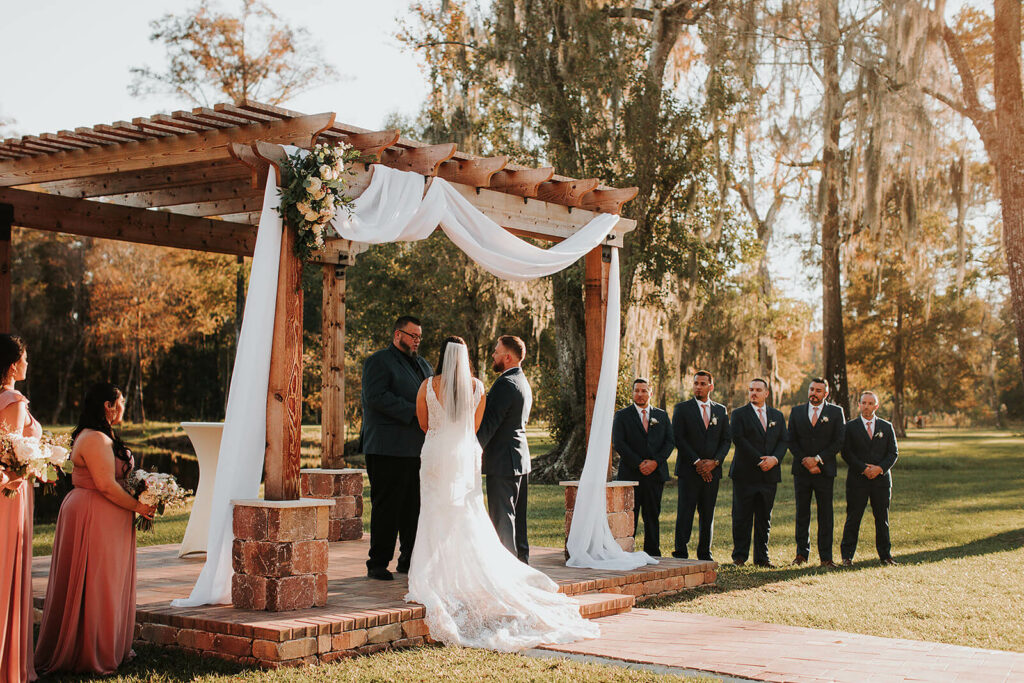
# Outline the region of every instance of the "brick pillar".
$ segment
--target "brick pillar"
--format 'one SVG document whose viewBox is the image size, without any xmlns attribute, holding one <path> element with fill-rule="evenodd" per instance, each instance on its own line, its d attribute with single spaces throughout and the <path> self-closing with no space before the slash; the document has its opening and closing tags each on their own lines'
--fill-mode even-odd
<svg viewBox="0 0 1024 683">
<path fill-rule="evenodd" d="M 300 473 L 300 490 L 303 497 L 329 500 L 332 505 L 330 509 L 328 541 L 344 541 L 361 540 L 363 532 L 362 516 L 363 512 L 363 501 L 362 494 L 364 469 L 302 469 Z"/>
<path fill-rule="evenodd" d="M 330 502 L 317 499 L 301 499 L 288 501 L 250 500 L 233 501 L 233 529 L 235 538 L 232 550 L 233 579 L 232 584 L 232 603 L 235 608 L 250 610 L 285 611 L 325 605 L 327 595 L 328 535 Z"/>
<path fill-rule="evenodd" d="M 612 481 L 606 483 L 606 507 L 609 526 L 614 537 L 625 552 L 634 552 L 634 487 L 639 482 L 629 481 Z M 573 515 L 579 481 L 563 481 L 558 483 L 565 488 L 565 532 L 567 540 Z"/>
</svg>

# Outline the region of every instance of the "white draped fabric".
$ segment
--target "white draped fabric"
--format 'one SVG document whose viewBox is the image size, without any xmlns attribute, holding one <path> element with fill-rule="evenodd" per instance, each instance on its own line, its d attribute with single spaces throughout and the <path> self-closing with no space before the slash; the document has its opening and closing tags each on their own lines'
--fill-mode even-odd
<svg viewBox="0 0 1024 683">
<path fill-rule="evenodd" d="M 266 411 L 282 228 L 282 220 L 276 208 L 281 204 L 272 168 L 266 187 L 253 259 L 250 279 L 229 393 L 210 514 L 206 562 L 189 598 L 173 600 L 171 606 L 180 607 L 230 603 L 232 572 L 231 560 L 233 511 L 231 500 L 258 498 L 266 440 Z"/>
<path fill-rule="evenodd" d="M 611 454 L 611 417 L 614 413 L 619 355 L 620 316 L 616 314 L 620 309 L 619 267 L 618 250 L 612 249 L 602 363 L 586 457 L 579 483 L 573 516 L 566 546 L 570 556 L 566 566 L 618 570 L 629 570 L 648 564 L 658 564 L 656 560 L 644 552 L 624 552 L 615 539 L 607 521 L 605 481 Z"/>
<path fill-rule="evenodd" d="M 619 220 L 618 215 L 600 214 L 568 238 L 544 250 L 509 233 L 477 209 L 444 179 L 434 177 L 424 194 L 425 176 L 374 164 L 370 186 L 354 201 L 351 215 L 336 218 L 332 226 L 343 239 L 372 244 L 426 239 L 439 224 L 448 237 L 482 267 L 502 279 L 522 281 L 550 275 L 567 267 L 601 244 Z M 174 606 L 230 603 L 232 499 L 256 498 L 263 464 L 266 402 L 282 222 L 276 209 L 281 202 L 272 178 L 267 185 L 226 416 L 212 510 L 206 563 L 189 599 L 173 601 Z M 619 286 L 616 249 L 612 251 L 614 271 L 609 283 L 608 318 L 595 416 L 569 538 L 570 566 L 632 568 L 656 561 L 643 553 L 625 553 L 612 538 L 605 509 L 605 479 L 610 451 L 610 418 L 613 414 L 619 353 Z"/>
</svg>

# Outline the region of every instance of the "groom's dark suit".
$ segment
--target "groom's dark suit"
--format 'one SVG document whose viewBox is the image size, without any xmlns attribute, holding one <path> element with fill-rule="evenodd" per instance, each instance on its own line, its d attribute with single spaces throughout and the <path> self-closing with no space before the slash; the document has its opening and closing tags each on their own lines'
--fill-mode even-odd
<svg viewBox="0 0 1024 683">
<path fill-rule="evenodd" d="M 753 405 L 749 403 L 731 413 L 730 424 L 735 450 L 729 475 L 733 482 L 733 560 L 738 563 L 747 561 L 749 555 L 752 526 L 754 539 L 753 558 L 755 564 L 764 565 L 769 563 L 768 547 L 773 507 L 778 484 L 781 480 L 781 464 L 787 449 L 785 421 L 781 411 L 765 407 L 765 426 L 763 427 Z M 774 456 L 779 463 L 767 471 L 762 471 L 759 466 L 761 456 Z"/>
<path fill-rule="evenodd" d="M 525 431 L 532 405 L 532 389 L 520 367 L 514 367 L 507 370 L 495 381 L 487 395 L 486 404 L 477 437 L 483 449 L 483 474 L 487 475 L 486 486 L 489 515 L 503 545 L 525 563 L 529 558 L 527 527 L 528 476 L 532 465 Z"/>
<path fill-rule="evenodd" d="M 863 419 L 859 417 L 847 422 L 842 455 L 849 467 L 846 485 L 847 515 L 840 547 L 842 559 L 852 561 L 857 545 L 860 525 L 866 506 L 870 502 L 875 524 L 876 549 L 880 560 L 891 560 L 891 545 L 889 527 L 889 509 L 891 501 L 892 479 L 890 472 L 898 457 L 898 446 L 892 423 L 875 416 L 873 434 L 869 437 Z M 868 479 L 863 473 L 868 464 L 879 466 L 884 473 L 873 479 Z"/>
<path fill-rule="evenodd" d="M 677 455 L 675 473 L 678 478 L 678 494 L 674 557 L 688 558 L 687 546 L 691 535 L 695 512 L 699 512 L 699 534 L 696 555 L 699 560 L 712 561 L 711 552 L 715 507 L 725 459 L 731 447 L 731 434 L 728 415 L 724 405 L 710 401 L 708 427 L 704 426 L 703 416 L 698 401 L 692 399 L 676 404 L 672 419 Z M 700 459 L 716 460 L 719 464 L 711 471 L 711 481 L 705 482 L 694 467 Z"/>
<path fill-rule="evenodd" d="M 398 571 L 407 571 L 414 543 L 419 511 L 419 477 L 420 455 L 425 436 L 418 423 L 416 415 L 416 396 L 421 382 L 433 374 L 430 364 L 417 355 L 409 356 L 393 345 L 366 358 L 363 367 L 361 400 L 363 412 L 361 439 L 371 491 L 370 547 L 367 569 L 386 569 L 394 554 L 396 539 L 400 537 Z"/>
<path fill-rule="evenodd" d="M 834 482 L 837 472 L 836 457 L 843 445 L 845 432 L 845 417 L 842 407 L 822 402 L 816 424 L 811 424 L 811 410 L 808 403 L 796 406 L 791 412 L 788 425 L 789 449 L 794 459 L 792 468 L 796 506 L 795 528 L 796 554 L 808 559 L 810 548 L 809 531 L 811 512 L 811 499 L 813 494 L 817 503 L 817 545 L 820 562 L 832 561 L 834 516 L 833 509 L 833 496 Z M 819 473 L 813 474 L 801 463 L 805 457 L 820 458 Z"/>
</svg>

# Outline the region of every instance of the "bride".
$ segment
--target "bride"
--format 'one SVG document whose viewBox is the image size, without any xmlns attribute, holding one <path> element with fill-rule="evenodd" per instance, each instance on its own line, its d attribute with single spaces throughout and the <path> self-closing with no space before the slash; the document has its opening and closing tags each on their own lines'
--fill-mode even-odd
<svg viewBox="0 0 1024 683">
<path fill-rule="evenodd" d="M 512 652 L 545 643 L 564 643 L 599 636 L 599 626 L 580 617 L 578 603 L 558 592 L 557 584 L 540 572 L 519 561 L 501 543 L 486 512 L 481 485 L 481 450 L 475 434 L 483 415 L 485 400 L 481 381 L 471 376 L 467 348 L 462 338 L 452 336 L 443 341 L 436 375 L 424 381 L 417 395 L 417 417 L 426 437 L 421 454 L 420 486 L 421 508 L 409 573 L 409 590 L 404 599 L 423 604 L 431 637 L 447 644 Z"/>
</svg>

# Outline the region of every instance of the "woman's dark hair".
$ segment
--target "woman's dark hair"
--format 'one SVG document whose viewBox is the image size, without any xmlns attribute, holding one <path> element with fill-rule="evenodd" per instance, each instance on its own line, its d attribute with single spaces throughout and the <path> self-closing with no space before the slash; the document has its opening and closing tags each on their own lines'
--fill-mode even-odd
<svg viewBox="0 0 1024 683">
<path fill-rule="evenodd" d="M 451 343 L 466 345 L 464 339 L 458 336 L 448 336 L 441 344 L 439 359 L 435 372 L 435 375 L 440 376 L 442 372 L 445 353 L 447 346 Z"/>
<path fill-rule="evenodd" d="M 113 440 L 113 451 L 116 458 L 127 464 L 131 462 L 129 451 L 125 445 L 113 430 L 107 418 L 105 403 L 115 403 L 122 394 L 121 390 L 114 384 L 107 382 L 102 382 L 94 385 L 87 391 L 82 406 L 82 411 L 76 427 L 72 433 L 72 444 L 82 431 L 91 429 L 105 434 Z"/>
<path fill-rule="evenodd" d="M 0 334 L 0 382 L 5 383 L 14 366 L 20 359 L 26 350 L 26 346 L 22 338 L 16 335 L 4 334 Z"/>
</svg>

